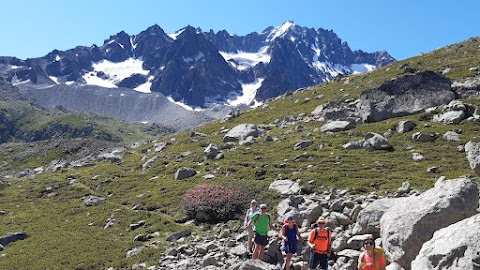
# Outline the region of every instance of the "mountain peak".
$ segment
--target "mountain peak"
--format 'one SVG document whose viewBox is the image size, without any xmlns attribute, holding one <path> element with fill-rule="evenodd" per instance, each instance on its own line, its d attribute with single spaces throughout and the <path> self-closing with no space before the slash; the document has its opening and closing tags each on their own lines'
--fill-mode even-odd
<svg viewBox="0 0 480 270">
<path fill-rule="evenodd" d="M 281 26 L 274 28 L 271 30 L 269 35 L 268 38 L 269 41 L 272 41 L 279 37 L 283 36 L 292 29 L 295 28 L 296 24 L 292 21 L 285 21 Z"/>
</svg>

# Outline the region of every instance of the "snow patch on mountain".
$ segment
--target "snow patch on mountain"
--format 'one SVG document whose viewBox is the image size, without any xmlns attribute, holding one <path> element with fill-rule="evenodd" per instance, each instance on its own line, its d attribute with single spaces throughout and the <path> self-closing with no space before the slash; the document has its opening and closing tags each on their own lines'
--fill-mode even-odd
<svg viewBox="0 0 480 270">
<path fill-rule="evenodd" d="M 177 31 L 174 33 L 167 34 L 168 36 L 174 40 L 176 40 L 178 36 L 184 32 L 185 30 L 186 29 L 182 29 L 178 31 Z"/>
<path fill-rule="evenodd" d="M 143 93 L 151 93 L 151 88 L 154 77 L 155 76 L 151 76 L 147 79 L 149 80 L 143 84 L 140 85 L 133 89 L 136 91 Z"/>
<path fill-rule="evenodd" d="M 49 76 L 50 79 L 54 82 L 56 83 L 54 84 L 59 84 L 58 78 L 53 76 Z"/>
<path fill-rule="evenodd" d="M 234 53 L 228 52 L 220 52 L 223 58 L 233 67 L 239 70 L 245 70 L 253 67 L 261 62 L 266 63 L 270 63 L 271 57 L 268 51 L 269 46 L 264 46 L 257 52 L 252 53 L 248 52 L 239 51 Z"/>
<path fill-rule="evenodd" d="M 176 101 L 170 96 L 165 97 L 171 102 L 189 111 L 205 111 L 205 109 L 196 107 L 195 108 L 190 106 L 186 104 L 181 101 Z"/>
<path fill-rule="evenodd" d="M 364 63 L 362 64 L 353 64 L 350 66 L 350 70 L 351 68 L 353 74 L 363 73 L 372 71 L 376 69 L 376 66 L 374 65 Z"/>
<path fill-rule="evenodd" d="M 348 69 L 347 67 L 341 65 L 324 62 L 316 61 L 312 63 L 313 67 L 314 67 L 320 72 L 329 74 L 333 77 L 335 77 L 340 74 L 344 74 L 347 73 Z"/>
<path fill-rule="evenodd" d="M 92 85 L 96 85 L 109 88 L 117 88 L 116 84 L 129 77 L 136 74 L 148 75 L 149 71 L 142 68 L 143 60 L 130 58 L 123 62 L 115 63 L 107 60 L 103 60 L 99 62 L 92 64 L 93 71 L 86 73 L 83 78 L 87 84 Z"/>
<path fill-rule="evenodd" d="M 262 104 L 261 103 L 254 100 L 258 89 L 261 87 L 264 80 L 263 78 L 259 78 L 261 79 L 257 79 L 252 83 L 242 84 L 242 94 L 240 95 L 234 95 L 230 97 L 227 100 L 227 104 L 231 106 L 237 106 L 242 104 L 249 105 L 253 105 L 253 107 L 256 107 Z"/>
</svg>

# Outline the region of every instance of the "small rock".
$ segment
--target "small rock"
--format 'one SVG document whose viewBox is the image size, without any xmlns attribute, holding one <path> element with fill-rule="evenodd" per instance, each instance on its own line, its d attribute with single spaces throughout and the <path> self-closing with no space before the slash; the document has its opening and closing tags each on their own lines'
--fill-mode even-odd
<svg viewBox="0 0 480 270">
<path fill-rule="evenodd" d="M 414 161 L 423 161 L 425 159 L 424 154 L 416 152 L 414 152 L 413 154 L 412 152 L 412 157 Z"/>
<path fill-rule="evenodd" d="M 311 140 L 306 140 L 299 142 L 294 145 L 294 150 L 299 150 L 304 149 L 312 145 L 313 143 L 313 141 Z"/>
<path fill-rule="evenodd" d="M 99 204 L 100 203 L 105 200 L 104 198 L 96 196 L 90 195 L 84 198 L 83 199 L 83 205 L 90 207 L 91 206 L 95 206 Z"/>
<path fill-rule="evenodd" d="M 412 135 L 412 140 L 420 142 L 430 142 L 434 141 L 436 137 L 434 134 L 428 133 L 417 132 L 413 134 Z"/>
<path fill-rule="evenodd" d="M 182 167 L 178 169 L 175 174 L 175 180 L 182 180 L 196 175 L 197 172 L 194 169 L 185 167 Z"/>
<path fill-rule="evenodd" d="M 191 235 L 191 230 L 185 230 L 183 231 L 177 232 L 170 235 L 165 239 L 168 241 L 176 241 L 181 238 L 186 237 L 190 235 Z"/>
</svg>

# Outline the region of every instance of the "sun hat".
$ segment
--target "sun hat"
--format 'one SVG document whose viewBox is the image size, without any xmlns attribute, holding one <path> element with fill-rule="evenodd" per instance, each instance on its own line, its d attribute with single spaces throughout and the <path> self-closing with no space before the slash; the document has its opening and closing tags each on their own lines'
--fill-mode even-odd
<svg viewBox="0 0 480 270">
<path fill-rule="evenodd" d="M 260 207 L 260 209 L 266 209 L 267 207 L 267 205 L 265 204 L 261 204 Z"/>
<path fill-rule="evenodd" d="M 325 224 L 326 222 L 326 218 L 322 216 L 321 216 L 317 219 L 317 223 L 319 224 L 322 223 L 320 224 Z"/>
</svg>

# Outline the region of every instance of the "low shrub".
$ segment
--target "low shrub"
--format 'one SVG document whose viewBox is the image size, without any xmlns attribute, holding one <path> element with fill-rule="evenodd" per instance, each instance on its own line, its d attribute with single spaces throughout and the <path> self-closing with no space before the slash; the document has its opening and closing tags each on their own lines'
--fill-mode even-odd
<svg viewBox="0 0 480 270">
<path fill-rule="evenodd" d="M 241 191 L 233 189 L 228 189 L 220 185 L 208 184 L 199 185 L 187 191 L 182 200 L 182 205 L 189 216 L 201 222 L 212 222 L 231 219 L 235 214 L 240 212 L 245 203 L 245 196 Z"/>
</svg>

